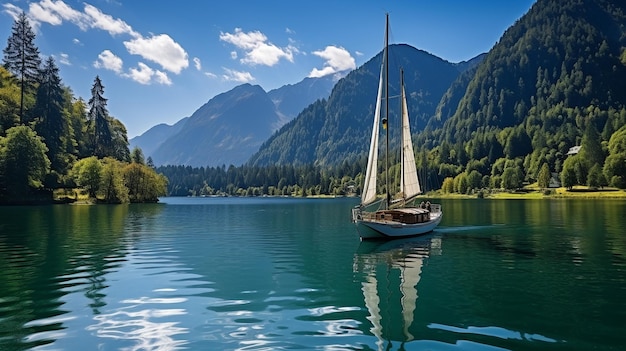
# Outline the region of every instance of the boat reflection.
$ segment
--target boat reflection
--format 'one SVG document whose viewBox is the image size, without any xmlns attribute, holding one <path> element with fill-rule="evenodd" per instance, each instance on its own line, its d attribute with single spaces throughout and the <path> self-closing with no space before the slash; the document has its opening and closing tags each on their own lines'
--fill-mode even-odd
<svg viewBox="0 0 626 351">
<path fill-rule="evenodd" d="M 410 328 L 414 321 L 418 292 L 417 286 L 420 280 L 425 260 L 431 255 L 441 255 L 441 238 L 432 234 L 426 236 L 388 241 L 362 241 L 354 256 L 353 271 L 360 274 L 364 301 L 369 314 L 367 318 L 372 324 L 370 331 L 377 339 L 378 350 L 388 349 L 390 345 L 385 348 L 385 343 L 396 341 L 403 343 L 416 339 Z"/>
</svg>

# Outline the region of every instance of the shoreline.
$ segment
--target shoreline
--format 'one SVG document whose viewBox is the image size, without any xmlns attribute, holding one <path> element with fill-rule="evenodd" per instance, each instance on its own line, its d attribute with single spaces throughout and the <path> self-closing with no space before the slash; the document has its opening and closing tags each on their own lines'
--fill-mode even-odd
<svg viewBox="0 0 626 351">
<path fill-rule="evenodd" d="M 527 200 L 540 199 L 544 199 L 548 200 L 553 199 L 626 199 L 626 191 L 621 189 L 613 188 L 593 189 L 583 186 L 576 186 L 569 190 L 563 187 L 559 188 L 550 188 L 546 190 L 550 193 L 546 194 L 544 190 L 532 187 L 521 189 L 517 191 L 485 190 L 471 194 L 443 193 L 439 190 L 427 193 L 426 195 L 422 195 L 419 197 L 431 197 L 446 199 L 475 199 L 479 198 L 496 200 L 501 199 L 523 199 Z"/>
</svg>

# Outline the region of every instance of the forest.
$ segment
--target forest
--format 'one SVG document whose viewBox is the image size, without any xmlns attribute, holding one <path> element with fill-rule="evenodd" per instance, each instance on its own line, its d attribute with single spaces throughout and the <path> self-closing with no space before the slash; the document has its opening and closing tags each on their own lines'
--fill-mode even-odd
<svg viewBox="0 0 626 351">
<path fill-rule="evenodd" d="M 102 81 L 96 75 L 91 91 L 91 97 L 87 102 L 74 96 L 70 88 L 62 84 L 57 66 L 52 55 L 43 61 L 35 42 L 35 35 L 29 23 L 25 13 L 21 13 L 12 26 L 12 32 L 3 51 L 3 64 L 0 68 L 0 204 L 27 204 L 50 203 L 54 201 L 71 202 L 84 197 L 91 202 L 117 203 L 134 202 L 157 202 L 159 197 L 166 194 L 167 178 L 157 173 L 139 149 L 130 152 L 126 129 L 120 121 L 108 114 Z"/>
<path fill-rule="evenodd" d="M 430 67 L 440 67 L 453 82 L 446 88 L 431 89 L 415 86 L 407 92 L 421 127 L 414 128 L 415 156 L 423 191 L 440 190 L 445 193 L 475 193 L 486 189 L 515 190 L 531 183 L 545 189 L 556 182 L 568 189 L 583 186 L 593 189 L 605 187 L 626 189 L 626 6 L 622 2 L 605 0 L 538 0 L 527 13 L 506 31 L 492 49 L 454 79 L 449 65 L 420 53 L 419 60 L 411 60 L 416 49 L 400 44 L 396 48 L 407 71 L 422 76 L 417 61 Z M 17 20 L 4 53 L 4 67 L 0 69 L 0 201 L 8 202 L 27 197 L 47 196 L 54 189 L 79 189 L 90 197 L 110 202 L 155 201 L 158 194 L 180 196 L 260 196 L 358 195 L 361 191 L 372 124 L 363 122 L 374 104 L 363 91 L 368 82 L 376 82 L 378 61 L 374 58 L 338 82 L 329 98 L 316 101 L 274 134 L 246 164 L 215 167 L 191 167 L 179 165 L 166 165 L 155 168 L 150 159 L 144 160 L 141 150 L 129 151 L 125 128 L 122 123 L 108 114 L 101 80 L 96 76 L 89 101 L 75 98 L 70 89 L 61 84 L 54 60 L 49 57 L 42 66 L 27 20 Z M 390 174 L 383 172 L 384 157 L 379 157 L 378 173 L 396 183 L 399 177 L 398 154 L 390 154 Z M 133 179 L 151 179 L 148 186 L 133 185 Z M 133 170 L 151 175 L 133 177 Z M 386 192 L 384 180 L 379 182 L 380 192 Z M 30 59 L 20 62 L 19 53 Z M 137 191 L 145 191 L 151 195 L 138 195 Z"/>
</svg>

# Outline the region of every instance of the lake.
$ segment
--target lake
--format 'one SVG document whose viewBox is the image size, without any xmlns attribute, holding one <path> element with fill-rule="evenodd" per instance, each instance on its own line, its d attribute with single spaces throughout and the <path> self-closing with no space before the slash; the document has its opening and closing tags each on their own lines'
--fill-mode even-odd
<svg viewBox="0 0 626 351">
<path fill-rule="evenodd" d="M 289 349 L 360 350 L 622 350 L 626 344 L 626 200 L 442 200 L 444 218 L 436 232 L 412 239 L 361 243 L 349 215 L 358 199 L 238 198 L 163 198 L 160 204 L 126 205 L 64 205 L 29 207 L 0 207 L 0 350 L 285 350 Z"/>
</svg>

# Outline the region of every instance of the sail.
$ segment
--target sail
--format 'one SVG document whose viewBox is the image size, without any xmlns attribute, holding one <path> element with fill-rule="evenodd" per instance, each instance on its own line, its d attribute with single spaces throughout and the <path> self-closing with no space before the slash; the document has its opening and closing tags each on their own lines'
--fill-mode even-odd
<svg viewBox="0 0 626 351">
<path fill-rule="evenodd" d="M 420 185 L 418 180 L 412 142 L 410 129 L 408 112 L 405 93 L 404 85 L 403 83 L 401 88 L 402 120 L 402 144 L 401 185 L 404 199 L 410 198 L 420 193 L 421 191 Z"/>
<path fill-rule="evenodd" d="M 367 165 L 366 176 L 361 201 L 362 205 L 367 205 L 373 203 L 376 199 L 376 181 L 377 175 L 378 153 L 378 143 L 379 133 L 380 115 L 383 85 L 383 70 L 381 69 L 378 92 L 373 124 L 372 133 Z"/>
</svg>

